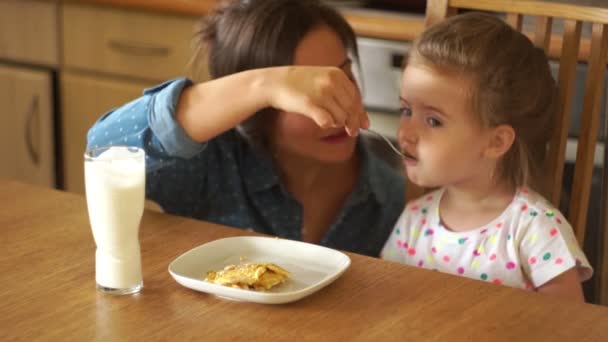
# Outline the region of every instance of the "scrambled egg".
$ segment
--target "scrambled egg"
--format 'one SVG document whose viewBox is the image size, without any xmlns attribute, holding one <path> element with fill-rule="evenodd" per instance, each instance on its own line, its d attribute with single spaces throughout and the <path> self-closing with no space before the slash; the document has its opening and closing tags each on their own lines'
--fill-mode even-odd
<svg viewBox="0 0 608 342">
<path fill-rule="evenodd" d="M 208 271 L 205 281 L 221 285 L 234 287 L 243 289 L 247 289 L 259 291 L 265 291 L 275 286 L 284 282 L 289 277 L 290 273 L 284 269 L 272 263 L 246 263 L 246 264 L 226 266 L 222 271 Z"/>
</svg>

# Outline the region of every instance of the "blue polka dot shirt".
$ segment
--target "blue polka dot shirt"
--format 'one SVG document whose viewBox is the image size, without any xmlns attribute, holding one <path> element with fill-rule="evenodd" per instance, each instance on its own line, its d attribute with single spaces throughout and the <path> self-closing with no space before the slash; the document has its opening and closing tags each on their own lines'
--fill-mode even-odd
<svg viewBox="0 0 608 342">
<path fill-rule="evenodd" d="M 142 97 L 104 114 L 88 132 L 88 147 L 115 145 L 126 145 L 143 147 L 146 152 L 146 196 L 159 204 L 166 212 L 300 241 L 303 218 L 302 206 L 286 191 L 270 158 L 252 147 L 235 129 L 229 131 L 203 144 L 193 141 L 174 119 L 175 106 L 183 88 L 192 84 L 190 80 L 182 78 L 166 82 L 150 89 L 146 89 Z M 373 256 L 378 256 L 404 206 L 404 180 L 402 176 L 374 156 L 360 139 L 357 147 L 362 159 L 360 177 L 356 186 L 320 244 L 332 248 Z"/>
</svg>

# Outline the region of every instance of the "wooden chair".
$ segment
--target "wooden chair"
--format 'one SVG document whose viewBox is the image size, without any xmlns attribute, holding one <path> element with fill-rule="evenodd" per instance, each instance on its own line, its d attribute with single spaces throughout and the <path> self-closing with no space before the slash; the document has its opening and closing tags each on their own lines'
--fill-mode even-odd
<svg viewBox="0 0 608 342">
<path fill-rule="evenodd" d="M 576 157 L 573 186 L 569 201 L 568 220 L 572 225 L 579 243 L 583 245 L 585 237 L 595 151 L 600 119 L 600 102 L 603 91 L 608 49 L 608 1 L 603 0 L 428 0 L 425 23 L 427 27 L 449 16 L 457 14 L 461 10 L 477 10 L 506 14 L 506 21 L 514 28 L 522 32 L 523 16 L 533 16 L 537 19 L 535 32 L 525 32 L 537 46 L 542 47 L 550 57 L 559 57 L 560 66 L 558 79 L 560 107 L 555 133 L 550 143 L 548 160 L 545 166 L 550 184 L 547 195 L 549 200 L 558 207 L 561 197 L 566 144 L 568 138 L 570 111 L 574 95 L 575 70 L 579 60 L 587 62 L 588 68 L 585 87 L 583 108 L 580 125 L 581 129 Z M 608 305 L 608 233 L 603 238 L 605 251 L 602 259 L 604 265 L 595 264 L 596 272 L 602 279 L 603 296 L 600 301 Z M 608 232 L 608 223 L 605 217 L 608 212 L 608 200 L 604 198 L 603 203 L 601 231 Z M 552 26 L 554 19 L 562 19 L 564 23 L 563 34 L 552 33 Z M 581 39 L 581 28 L 584 23 L 591 23 L 592 33 L 590 39 Z M 408 199 L 420 194 L 419 189 L 408 187 Z M 608 174 L 604 169 L 604 180 L 603 187 L 607 188 Z M 605 165 L 608 165 L 608 147 L 605 151 Z"/>
</svg>

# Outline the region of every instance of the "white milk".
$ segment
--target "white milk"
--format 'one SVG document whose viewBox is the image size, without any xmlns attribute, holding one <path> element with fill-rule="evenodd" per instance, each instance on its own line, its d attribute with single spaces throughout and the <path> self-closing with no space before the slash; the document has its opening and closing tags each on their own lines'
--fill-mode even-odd
<svg viewBox="0 0 608 342">
<path fill-rule="evenodd" d="M 142 285 L 141 259 L 138 235 L 140 220 L 144 209 L 145 191 L 145 155 L 143 150 L 139 150 L 135 153 L 128 151 L 126 147 L 111 147 L 93 160 L 87 159 L 85 163 L 85 174 L 86 192 L 88 211 L 93 234 L 97 246 L 96 257 L 96 281 L 99 286 L 115 289 L 133 289 Z"/>
</svg>

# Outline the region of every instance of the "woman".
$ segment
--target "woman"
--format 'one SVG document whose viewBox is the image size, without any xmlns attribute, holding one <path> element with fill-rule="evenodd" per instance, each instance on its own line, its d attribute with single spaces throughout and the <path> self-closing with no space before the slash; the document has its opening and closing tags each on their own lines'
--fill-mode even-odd
<svg viewBox="0 0 608 342">
<path fill-rule="evenodd" d="M 158 203 L 168 212 L 291 239 L 311 242 L 330 247 L 374 256 L 378 255 L 404 204 L 404 178 L 371 154 L 358 136 L 358 129 L 370 125 L 352 74 L 350 55 L 357 57 L 355 35 L 347 22 L 333 9 L 317 1 L 279 0 L 230 1 L 204 18 L 196 37 L 195 65 L 207 62 L 212 81 L 194 84 L 188 78 L 169 81 L 144 92 L 144 96 L 104 115 L 88 132 L 88 147 L 116 144 L 142 146 L 147 152 L 147 196 Z"/>
</svg>

